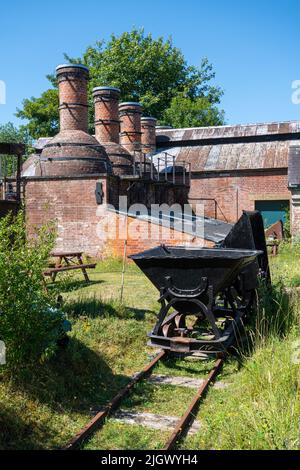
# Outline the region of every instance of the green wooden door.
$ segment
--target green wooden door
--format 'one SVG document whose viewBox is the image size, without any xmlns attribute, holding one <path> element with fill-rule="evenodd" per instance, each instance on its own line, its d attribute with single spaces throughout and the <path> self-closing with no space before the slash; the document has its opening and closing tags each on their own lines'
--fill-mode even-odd
<svg viewBox="0 0 300 470">
<path fill-rule="evenodd" d="M 265 228 L 282 219 L 283 224 L 286 220 L 287 213 L 289 209 L 289 200 L 267 200 L 263 201 L 255 201 L 255 209 L 260 211 L 262 215 L 264 222 Z"/>
</svg>

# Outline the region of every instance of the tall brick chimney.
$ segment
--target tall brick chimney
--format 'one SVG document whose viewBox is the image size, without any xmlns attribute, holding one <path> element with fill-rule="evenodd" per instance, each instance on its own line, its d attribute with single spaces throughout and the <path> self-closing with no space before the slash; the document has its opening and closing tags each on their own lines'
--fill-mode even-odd
<svg viewBox="0 0 300 470">
<path fill-rule="evenodd" d="M 129 152 L 141 152 L 141 123 L 142 107 L 140 103 L 132 102 L 125 102 L 120 104 L 119 109 L 119 114 L 121 121 L 120 132 L 120 141 L 121 145 L 125 147 Z"/>
<path fill-rule="evenodd" d="M 60 131 L 71 130 L 81 130 L 87 133 L 88 131 L 88 116 L 87 83 L 89 79 L 89 72 L 88 68 L 82 65 L 61 65 L 56 68 L 56 72 L 59 89 L 59 103 L 60 125 Z"/>
<path fill-rule="evenodd" d="M 88 111 L 87 84 L 89 77 L 89 69 L 83 65 L 73 64 L 66 64 L 64 65 L 59 65 L 56 70 L 59 92 L 60 131 L 44 148 L 41 155 L 41 168 L 43 176 L 62 176 L 83 175 L 105 173 L 111 173 L 111 165 L 105 150 L 97 141 L 95 138 L 88 134 Z"/>
<path fill-rule="evenodd" d="M 157 120 L 155 118 L 151 117 L 142 117 L 141 120 L 141 126 L 142 134 L 141 138 L 142 148 L 142 152 L 145 154 L 151 154 L 155 152 L 156 148 L 156 124 Z"/>
<path fill-rule="evenodd" d="M 133 173 L 133 158 L 130 154 L 127 149 L 120 145 L 119 140 L 120 125 L 119 114 L 119 101 L 120 91 L 118 88 L 106 86 L 93 88 L 93 94 L 95 110 L 95 135 L 98 142 L 104 146 L 112 166 L 114 174 L 121 175 L 129 175 Z"/>
<path fill-rule="evenodd" d="M 93 88 L 93 93 L 95 109 L 95 131 L 96 137 L 99 142 L 112 142 L 119 143 L 120 122 L 119 117 L 119 100 L 120 92 L 119 88 L 104 86 Z"/>
</svg>

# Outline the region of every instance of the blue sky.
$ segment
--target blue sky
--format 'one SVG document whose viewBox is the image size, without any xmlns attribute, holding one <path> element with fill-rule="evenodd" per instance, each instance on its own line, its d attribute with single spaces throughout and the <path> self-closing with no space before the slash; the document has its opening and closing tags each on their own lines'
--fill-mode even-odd
<svg viewBox="0 0 300 470">
<path fill-rule="evenodd" d="M 144 28 L 155 36 L 172 36 L 174 44 L 181 49 L 190 64 L 198 65 L 204 55 L 213 63 L 216 74 L 216 82 L 225 90 L 222 102 L 227 124 L 300 119 L 300 105 L 293 104 L 291 98 L 291 82 L 300 78 L 300 59 L 299 55 L 300 39 L 299 22 L 300 2 L 293 0 L 251 0 L 247 1 L 227 0 L 172 0 L 113 0 L 109 1 L 97 0 L 68 0 L 36 1 L 8 0 L 1 2 L 1 17 L 0 40 L 1 47 L 0 80 L 6 82 L 6 105 L 0 104 L 0 124 L 10 121 L 19 124 L 13 113 L 26 97 L 37 96 L 49 86 L 45 75 L 53 71 L 56 65 L 63 62 L 63 52 L 76 56 L 80 55 L 88 45 L 101 38 L 108 39 L 112 32 L 119 34 L 135 26 Z"/>
</svg>

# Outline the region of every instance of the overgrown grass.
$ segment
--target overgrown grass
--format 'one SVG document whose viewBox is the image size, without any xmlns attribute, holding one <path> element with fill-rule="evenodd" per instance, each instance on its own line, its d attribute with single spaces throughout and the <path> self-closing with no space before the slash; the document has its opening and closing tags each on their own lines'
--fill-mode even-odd
<svg viewBox="0 0 300 470">
<path fill-rule="evenodd" d="M 290 242 L 282 242 L 279 247 L 279 256 L 273 257 L 271 258 L 272 266 L 272 273 L 273 281 L 278 282 L 280 280 L 285 287 L 300 287 L 300 270 L 299 266 L 300 254 L 300 243 L 296 243 L 292 245 Z"/>
<path fill-rule="evenodd" d="M 257 348 L 252 357 L 245 361 L 241 370 L 232 376 L 232 383 L 229 388 L 222 390 L 211 390 L 201 408 L 200 413 L 200 418 L 203 427 L 201 433 L 192 438 L 188 438 L 180 448 L 196 449 L 300 449 L 299 425 L 300 421 L 299 390 L 300 381 L 299 366 L 292 361 L 293 341 L 300 336 L 293 331 L 286 340 L 272 338 L 269 343 Z"/>
<path fill-rule="evenodd" d="M 63 289 L 63 307 L 72 323 L 73 328 L 69 345 L 48 363 L 38 364 L 33 368 L 23 368 L 13 376 L 6 376 L 0 368 L 0 449 L 25 449 L 56 448 L 64 445 L 91 417 L 92 410 L 106 403 L 129 379 L 130 375 L 136 372 L 147 362 L 152 351 L 145 344 L 146 335 L 154 321 L 155 289 L 148 285 L 143 275 L 128 271 L 124 292 L 124 305 L 120 305 L 117 286 L 120 280 L 120 273 L 103 273 L 100 266 L 99 272 L 91 272 L 92 284 L 86 285 L 79 274 L 73 277 L 74 286 L 68 290 L 65 280 L 58 281 Z M 148 294 L 144 289 L 149 286 Z"/>
<path fill-rule="evenodd" d="M 148 332 L 154 323 L 159 306 L 156 301 L 159 294 L 146 278 L 132 265 L 125 272 L 124 304 L 120 304 L 120 293 L 122 262 L 110 260 L 90 272 L 91 283 L 87 285 L 82 280 L 81 273 L 70 278 L 58 280 L 57 286 L 63 295 L 63 307 L 72 323 L 73 328 L 69 345 L 48 363 L 37 365 L 34 370 L 22 370 L 14 377 L 0 376 L 0 449 L 56 448 L 64 445 L 91 417 L 96 410 L 107 402 L 149 359 L 154 353 L 146 344 Z M 230 357 L 219 379 L 230 384 L 225 390 L 211 389 L 197 417 L 202 423 L 201 433 L 178 444 L 180 448 L 195 449 L 299 449 L 299 366 L 293 363 L 294 343 L 300 336 L 298 323 L 300 302 L 298 296 L 285 293 L 285 285 L 292 285 L 300 274 L 299 256 L 285 246 L 281 254 L 271 260 L 274 285 L 272 292 L 263 291 L 256 322 L 252 325 L 255 342 L 251 352 L 244 351 L 239 357 Z M 112 419 L 86 444 L 85 449 L 130 449 L 161 448 L 168 435 L 138 426 L 123 425 Z M 194 391 L 178 387 L 155 386 L 143 381 L 123 404 L 122 408 L 179 416 Z M 205 377 L 210 367 L 210 363 L 171 359 L 158 366 L 155 372 L 160 374 Z M 268 302 L 271 294 L 275 299 L 275 303 Z"/>
</svg>

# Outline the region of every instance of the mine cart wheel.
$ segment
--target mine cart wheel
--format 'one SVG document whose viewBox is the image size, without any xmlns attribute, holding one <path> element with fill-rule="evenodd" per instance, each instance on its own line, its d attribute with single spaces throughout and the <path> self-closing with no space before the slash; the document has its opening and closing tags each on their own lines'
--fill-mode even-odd
<svg viewBox="0 0 300 470">
<path fill-rule="evenodd" d="M 176 314 L 175 320 L 176 328 L 186 328 L 186 326 L 185 315 L 183 314 L 178 314 L 177 316 Z"/>
<path fill-rule="evenodd" d="M 237 309 L 241 310 L 250 311 L 253 305 L 255 298 L 255 289 L 249 290 L 248 291 L 244 290 L 240 290 L 236 284 L 230 288 L 230 292 L 232 299 L 233 300 L 235 304 Z"/>
<path fill-rule="evenodd" d="M 172 337 L 174 334 L 175 330 L 175 326 L 173 322 L 171 323 L 165 324 L 162 329 L 163 335 L 165 337 Z"/>
</svg>

